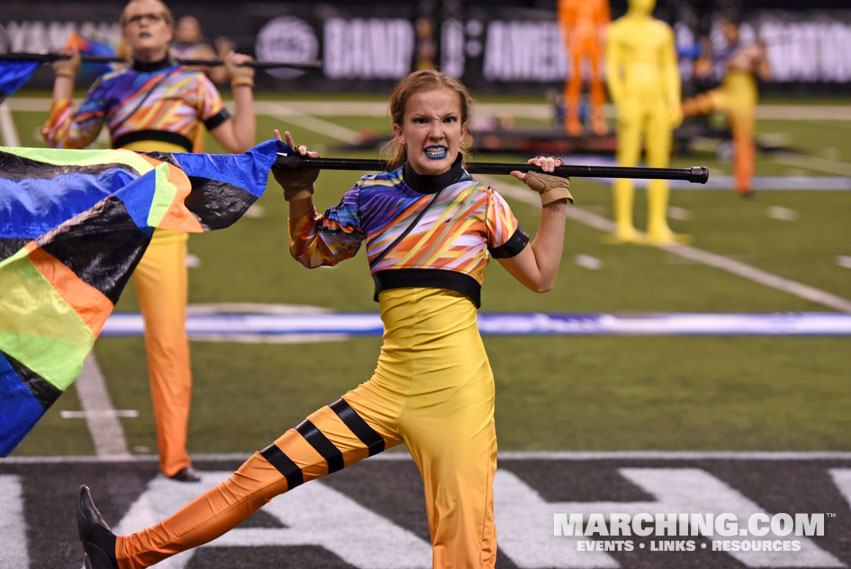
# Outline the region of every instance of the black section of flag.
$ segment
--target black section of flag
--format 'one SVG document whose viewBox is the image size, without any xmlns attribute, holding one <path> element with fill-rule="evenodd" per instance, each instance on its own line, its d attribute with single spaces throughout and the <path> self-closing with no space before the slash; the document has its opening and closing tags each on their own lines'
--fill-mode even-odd
<svg viewBox="0 0 851 569">
<path fill-rule="evenodd" d="M 115 196 L 108 196 L 92 207 L 38 238 L 36 242 L 44 251 L 52 255 L 78 275 L 81 280 L 99 290 L 115 304 L 150 241 L 150 237 L 138 227 L 129 214 L 123 202 Z"/>
<path fill-rule="evenodd" d="M 21 248 L 32 240 L 27 238 L 14 238 L 9 237 L 5 238 L 0 238 L 0 261 L 18 252 Z"/>
<path fill-rule="evenodd" d="M 40 404 L 46 410 L 55 402 L 63 392 L 36 373 L 5 352 L 4 355 L 13 371 L 14 371 Z"/>
<path fill-rule="evenodd" d="M 205 231 L 220 229 L 230 226 L 240 218 L 256 199 L 256 197 L 238 186 L 224 182 L 203 177 L 189 176 L 192 188 L 191 192 L 184 201 L 185 205 L 197 218 Z"/>
</svg>

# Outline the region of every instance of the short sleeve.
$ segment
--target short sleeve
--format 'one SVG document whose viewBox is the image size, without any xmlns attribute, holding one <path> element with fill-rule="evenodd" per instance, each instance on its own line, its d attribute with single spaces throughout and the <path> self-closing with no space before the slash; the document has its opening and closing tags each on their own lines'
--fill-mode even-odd
<svg viewBox="0 0 851 569">
<path fill-rule="evenodd" d="M 211 130 L 218 126 L 230 116 L 228 112 L 225 108 L 219 91 L 205 74 L 198 72 L 198 115 L 200 120 Z"/>
<path fill-rule="evenodd" d="M 522 228 L 505 200 L 494 190 L 489 190 L 489 196 L 486 221 L 488 232 L 487 246 L 490 253 L 494 258 L 509 258 L 518 254 L 525 248 L 529 241 L 529 237 Z"/>
</svg>

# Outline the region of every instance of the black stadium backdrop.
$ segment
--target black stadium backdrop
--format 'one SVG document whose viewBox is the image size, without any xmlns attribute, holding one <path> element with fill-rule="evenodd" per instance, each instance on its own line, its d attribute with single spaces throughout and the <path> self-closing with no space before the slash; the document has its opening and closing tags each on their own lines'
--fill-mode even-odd
<svg viewBox="0 0 851 569">
<path fill-rule="evenodd" d="M 478 93 L 506 92 L 539 93 L 560 87 L 570 70 L 557 23 L 555 0 L 532 2 L 438 0 L 406 1 L 247 2 L 208 0 L 168 2 L 176 18 L 188 14 L 199 18 L 208 41 L 223 35 L 235 42 L 237 49 L 261 59 L 305 62 L 322 60 L 321 69 L 306 71 L 283 69 L 258 72 L 257 88 L 270 91 L 386 92 L 398 79 L 419 66 L 431 64 L 462 80 Z M 761 87 L 766 95 L 851 93 L 851 4 L 846 0 L 750 0 L 741 3 L 706 0 L 677 1 L 658 0 L 655 15 L 675 27 L 682 79 L 688 91 L 695 45 L 702 36 L 721 41 L 715 22 L 720 15 L 734 10 L 743 20 L 743 35 L 747 39 L 758 37 L 764 42 L 775 74 L 771 83 Z M 0 9 L 0 51 L 60 52 L 73 30 L 92 40 L 115 46 L 121 31 L 117 23 L 124 2 L 27 1 L 7 0 Z M 26 87 L 45 88 L 50 86 L 51 72 L 44 65 Z M 613 19 L 626 12 L 626 0 L 611 1 Z"/>
</svg>

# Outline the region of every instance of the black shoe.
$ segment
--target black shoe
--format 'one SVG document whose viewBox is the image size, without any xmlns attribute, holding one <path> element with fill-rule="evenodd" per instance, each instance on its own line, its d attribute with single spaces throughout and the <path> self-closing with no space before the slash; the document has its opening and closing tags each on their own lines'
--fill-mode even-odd
<svg viewBox="0 0 851 569">
<path fill-rule="evenodd" d="M 198 482 L 201 480 L 200 476 L 196 470 L 193 467 L 189 466 L 185 467 L 170 477 L 170 479 L 181 482 Z"/>
<path fill-rule="evenodd" d="M 79 537 L 84 548 L 86 569 L 118 569 L 115 553 L 116 538 L 95 506 L 88 487 L 83 484 L 79 490 L 76 511 Z"/>
</svg>

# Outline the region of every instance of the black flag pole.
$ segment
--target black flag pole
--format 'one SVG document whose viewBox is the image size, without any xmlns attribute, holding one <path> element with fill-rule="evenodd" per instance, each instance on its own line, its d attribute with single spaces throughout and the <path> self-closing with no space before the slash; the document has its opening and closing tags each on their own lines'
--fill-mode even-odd
<svg viewBox="0 0 851 569">
<path fill-rule="evenodd" d="M 540 167 L 523 163 L 467 163 L 464 168 L 470 173 L 483 174 L 506 175 L 515 170 L 524 172 L 533 171 L 564 177 L 589 177 L 612 178 L 685 180 L 694 183 L 706 183 L 709 176 L 708 168 L 704 166 L 693 166 L 689 168 L 662 168 L 572 165 L 568 164 L 556 167 L 554 172 L 544 172 Z M 301 167 L 335 170 L 386 171 L 386 162 L 381 160 L 361 159 L 313 158 L 292 154 L 279 153 L 275 166 L 292 168 Z"/>
<path fill-rule="evenodd" d="M 13 52 L 0 55 L 0 60 L 27 61 L 34 61 L 44 63 L 50 63 L 62 59 L 69 59 L 70 55 L 64 54 Z M 286 68 L 299 69 L 319 69 L 322 65 L 322 61 L 300 62 L 268 61 L 248 61 L 244 65 L 258 69 Z M 190 66 L 207 66 L 212 67 L 224 65 L 224 61 L 220 59 L 191 59 L 178 57 L 174 60 L 180 64 Z M 119 56 L 92 56 L 86 55 L 81 57 L 82 62 L 89 63 L 127 63 L 127 59 Z"/>
</svg>

